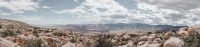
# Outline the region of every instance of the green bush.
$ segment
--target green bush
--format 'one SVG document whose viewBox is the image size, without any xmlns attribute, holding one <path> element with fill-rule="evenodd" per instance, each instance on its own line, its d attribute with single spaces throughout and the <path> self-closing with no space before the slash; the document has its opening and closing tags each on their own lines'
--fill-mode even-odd
<svg viewBox="0 0 200 47">
<path fill-rule="evenodd" d="M 184 43 L 183 47 L 200 47 L 200 34 L 196 33 L 193 33 L 188 36 L 188 37 L 183 39 L 185 43 Z"/>
<path fill-rule="evenodd" d="M 11 30 L 8 30 L 4 31 L 0 32 L 0 33 L 2 37 L 13 36 L 17 35 L 16 32 L 10 31 Z"/>
</svg>

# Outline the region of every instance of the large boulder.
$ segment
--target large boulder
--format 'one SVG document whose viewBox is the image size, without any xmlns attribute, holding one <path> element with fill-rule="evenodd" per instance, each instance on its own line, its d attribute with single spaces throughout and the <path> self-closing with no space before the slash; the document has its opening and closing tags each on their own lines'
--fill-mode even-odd
<svg viewBox="0 0 200 47">
<path fill-rule="evenodd" d="M 151 43 L 151 41 L 148 41 L 142 45 L 136 47 L 159 47 L 160 45 L 161 44 Z"/>
<path fill-rule="evenodd" d="M 147 44 L 143 45 L 138 47 L 159 47 L 161 45 L 159 44 Z"/>
<path fill-rule="evenodd" d="M 180 36 L 185 38 L 189 36 L 189 34 L 193 31 L 187 31 L 192 29 L 187 27 L 183 27 L 181 28 L 180 28 L 178 32 L 177 32 Z"/>
<path fill-rule="evenodd" d="M 163 47 L 182 47 L 182 46 L 184 43 L 181 39 L 174 37 L 172 37 L 166 41 L 163 45 Z"/>
<path fill-rule="evenodd" d="M 22 34 L 22 35 L 17 36 L 25 40 L 30 40 L 36 38 L 35 36 L 31 34 L 27 35 L 26 34 Z"/>
<path fill-rule="evenodd" d="M 151 34 L 147 35 L 139 37 L 139 40 L 151 40 L 155 38 L 156 36 L 156 34 Z"/>
<path fill-rule="evenodd" d="M 189 26 L 188 30 L 186 31 L 193 32 L 191 31 L 195 31 L 199 33 L 200 33 L 200 24 L 196 24 L 196 25 Z"/>
<path fill-rule="evenodd" d="M 63 47 L 75 47 L 77 46 L 73 43 L 69 42 L 68 43 L 62 46 Z"/>
<path fill-rule="evenodd" d="M 15 47 L 17 45 L 11 41 L 7 40 L 3 38 L 0 38 L 0 47 Z"/>
<path fill-rule="evenodd" d="M 178 31 L 178 33 L 180 36 L 185 38 L 189 36 L 189 32 L 187 31 Z"/>
<path fill-rule="evenodd" d="M 119 46 L 117 47 L 134 47 L 133 44 L 133 42 L 131 42 L 125 45 Z"/>
</svg>

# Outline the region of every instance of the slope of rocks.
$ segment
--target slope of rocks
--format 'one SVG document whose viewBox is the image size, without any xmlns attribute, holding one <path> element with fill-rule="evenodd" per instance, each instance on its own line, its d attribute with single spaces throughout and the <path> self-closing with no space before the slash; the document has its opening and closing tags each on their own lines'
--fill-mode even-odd
<svg viewBox="0 0 200 47">
<path fill-rule="evenodd" d="M 13 20 L 1 19 L 0 20 L 0 26 L 1 28 L 10 29 L 20 29 L 21 27 L 21 29 L 30 27 L 30 25 L 23 22 Z"/>
<path fill-rule="evenodd" d="M 91 33 L 83 32 L 63 31 L 55 29 L 45 28 L 31 26 L 25 23 L 17 21 L 12 20 L 0 19 L 1 26 L 0 31 L 0 47 L 200 47 L 200 39 L 199 35 L 200 35 L 198 32 L 199 32 L 199 27 L 194 26 L 190 26 L 186 28 L 185 27 L 180 29 L 179 31 L 171 32 L 173 31 L 163 32 L 136 32 L 138 33 L 130 32 L 117 33 L 107 32 L 102 33 L 96 32 L 89 32 Z M 184 34 L 184 33 L 188 33 L 189 34 Z M 4 43 L 5 42 L 7 43 Z"/>
</svg>

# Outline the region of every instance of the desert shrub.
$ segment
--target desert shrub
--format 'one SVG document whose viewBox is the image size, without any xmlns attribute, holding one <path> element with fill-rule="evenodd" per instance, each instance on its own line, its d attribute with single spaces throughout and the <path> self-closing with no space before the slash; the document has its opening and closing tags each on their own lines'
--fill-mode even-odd
<svg viewBox="0 0 200 47">
<path fill-rule="evenodd" d="M 77 38 L 72 38 L 70 41 L 70 42 L 75 43 L 77 43 L 79 41 L 75 39 Z"/>
<path fill-rule="evenodd" d="M 14 25 L 10 24 L 12 25 L 7 25 L 6 28 L 9 29 L 14 29 Z"/>
<path fill-rule="evenodd" d="M 118 46 L 124 45 L 128 44 L 128 41 L 120 41 L 118 44 Z"/>
<path fill-rule="evenodd" d="M 139 40 L 139 37 L 135 37 L 133 38 L 132 39 L 133 45 L 137 45 L 138 43 L 139 42 L 143 40 Z"/>
<path fill-rule="evenodd" d="M 33 31 L 33 35 L 37 37 L 39 37 L 38 32 L 37 31 Z"/>
<path fill-rule="evenodd" d="M 22 45 L 20 46 L 22 47 L 47 47 L 41 44 L 43 44 L 43 43 L 41 39 L 30 39 L 32 40 L 28 40 L 27 43 L 28 44 Z"/>
<path fill-rule="evenodd" d="M 9 36 L 13 36 L 17 35 L 16 32 L 10 31 L 11 30 L 8 30 L 0 32 L 1 36 L 4 37 Z"/>
<path fill-rule="evenodd" d="M 33 26 L 34 30 L 42 29 L 39 27 L 34 27 Z"/>
<path fill-rule="evenodd" d="M 18 30 L 15 32 L 18 34 L 22 34 L 22 31 Z"/>
<path fill-rule="evenodd" d="M 98 35 L 97 43 L 95 47 L 114 47 L 114 44 L 111 42 L 110 37 L 112 36 L 108 35 L 102 34 L 104 35 Z"/>
<path fill-rule="evenodd" d="M 2 25 L 0 25 L 0 30 L 2 27 Z"/>
<path fill-rule="evenodd" d="M 53 35 L 56 36 L 66 36 L 65 32 L 53 32 Z"/>
<path fill-rule="evenodd" d="M 183 47 L 200 47 L 200 35 L 199 37 L 200 34 L 196 33 L 193 33 L 188 36 L 188 37 L 183 39 L 184 41 L 185 42 Z"/>
<path fill-rule="evenodd" d="M 133 34 L 129 34 L 130 37 L 137 37 L 139 35 Z"/>
</svg>

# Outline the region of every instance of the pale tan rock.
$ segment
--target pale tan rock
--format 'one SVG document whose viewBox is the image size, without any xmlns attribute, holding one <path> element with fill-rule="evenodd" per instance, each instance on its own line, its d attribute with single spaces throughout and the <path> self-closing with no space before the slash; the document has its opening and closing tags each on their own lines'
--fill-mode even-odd
<svg viewBox="0 0 200 47">
<path fill-rule="evenodd" d="M 0 47 L 15 47 L 16 45 L 16 44 L 10 41 L 3 38 L 0 38 Z"/>
<path fill-rule="evenodd" d="M 69 42 L 68 43 L 62 46 L 63 47 L 75 47 L 77 46 L 73 43 Z"/>
<path fill-rule="evenodd" d="M 150 40 L 155 38 L 156 34 L 151 34 L 147 36 L 146 35 L 144 36 L 139 37 L 140 40 Z"/>
<path fill-rule="evenodd" d="M 138 47 L 159 47 L 161 45 L 159 44 L 147 44 L 143 45 Z"/>
<path fill-rule="evenodd" d="M 186 27 L 182 27 L 182 29 L 181 27 L 177 33 L 183 37 L 186 38 L 189 34 L 190 33 L 186 30 L 189 28 Z"/>
<path fill-rule="evenodd" d="M 174 37 L 172 37 L 166 41 L 163 46 L 164 47 L 182 47 L 182 46 L 184 43 L 181 39 Z"/>
<path fill-rule="evenodd" d="M 125 45 L 119 46 L 117 47 L 133 47 L 132 43 L 133 45 L 133 42 L 131 42 Z"/>
<path fill-rule="evenodd" d="M 141 41 L 139 42 L 138 42 L 137 46 L 141 46 L 141 45 L 145 44 L 145 41 Z"/>
<path fill-rule="evenodd" d="M 186 31 L 190 32 L 194 32 L 193 31 L 200 33 L 200 24 L 195 24 L 197 25 L 193 25 L 189 26 L 188 30 Z"/>
<path fill-rule="evenodd" d="M 18 36 L 19 37 L 26 40 L 30 40 L 36 38 L 35 36 L 31 34 L 27 35 L 26 34 L 23 34 Z"/>
<path fill-rule="evenodd" d="M 181 35 L 181 36 L 186 38 L 189 34 L 189 32 L 187 31 L 179 31 L 178 34 Z"/>
<path fill-rule="evenodd" d="M 159 44 L 149 44 L 150 41 L 147 41 L 146 43 L 140 46 L 136 46 L 139 47 L 159 47 L 161 45 Z"/>
</svg>

